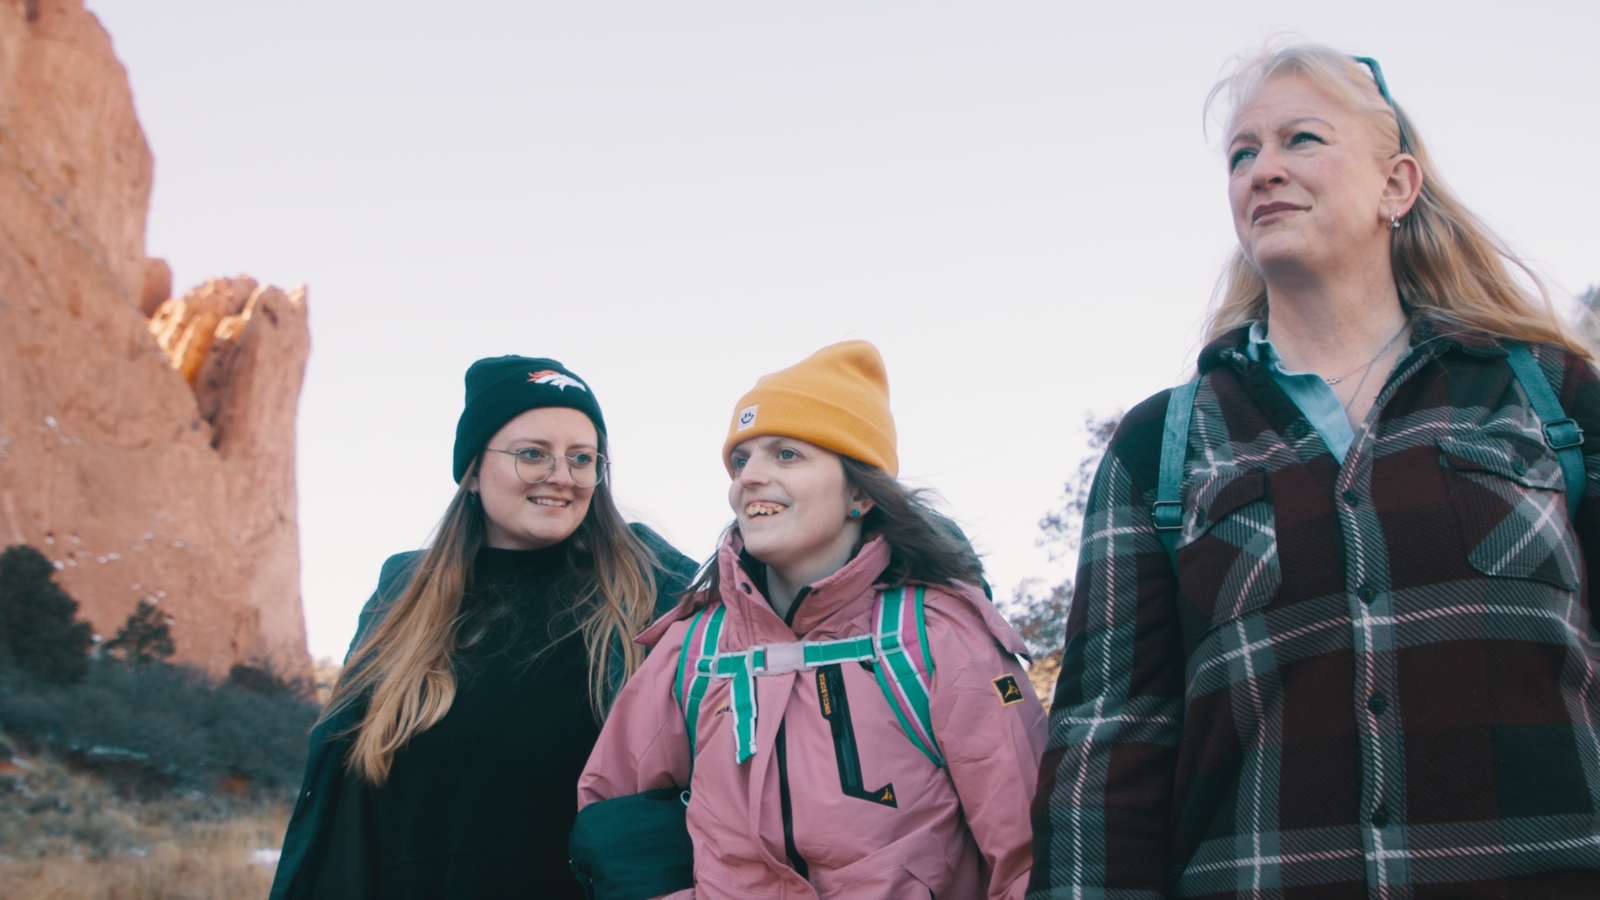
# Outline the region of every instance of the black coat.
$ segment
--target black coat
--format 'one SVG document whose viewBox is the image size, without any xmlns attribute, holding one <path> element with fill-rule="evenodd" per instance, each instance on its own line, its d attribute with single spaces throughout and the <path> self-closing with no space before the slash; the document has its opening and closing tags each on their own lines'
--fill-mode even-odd
<svg viewBox="0 0 1600 900">
<path fill-rule="evenodd" d="M 344 760 L 351 742 L 349 733 L 365 715 L 365 704 L 358 702 L 349 705 L 313 727 L 305 776 L 285 837 L 269 900 L 288 900 L 309 889 L 310 880 L 302 878 L 313 849 L 326 840 L 344 777 Z M 657 588 L 655 615 L 664 614 L 676 604 L 677 596 L 691 581 L 697 565 L 645 525 L 634 523 L 631 527 L 644 544 L 654 552 L 662 567 L 656 574 Z M 378 586 L 360 614 L 357 631 L 350 649 L 358 647 L 409 583 L 423 551 L 412 551 L 393 555 L 382 566 Z M 612 655 L 611 694 L 621 689 L 623 671 L 619 648 Z"/>
</svg>

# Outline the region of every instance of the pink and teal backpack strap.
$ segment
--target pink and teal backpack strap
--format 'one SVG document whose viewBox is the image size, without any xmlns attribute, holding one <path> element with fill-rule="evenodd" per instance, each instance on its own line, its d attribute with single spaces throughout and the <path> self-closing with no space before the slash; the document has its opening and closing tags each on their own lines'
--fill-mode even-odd
<svg viewBox="0 0 1600 900">
<path fill-rule="evenodd" d="M 718 646 L 726 608 L 720 604 L 698 611 L 690 622 L 680 652 L 674 687 L 675 696 L 685 717 L 689 744 L 691 769 L 696 753 L 697 723 L 701 702 L 709 686 L 717 658 Z"/>
<path fill-rule="evenodd" d="M 928 647 L 924 607 L 925 587 L 917 585 L 908 599 L 906 587 L 891 589 L 880 594 L 874 638 L 877 661 L 875 671 L 880 687 L 908 737 L 936 766 L 943 767 L 944 763 L 933 733 L 929 692 L 934 666 Z"/>
<path fill-rule="evenodd" d="M 700 707 L 713 679 L 730 679 L 736 764 L 742 764 L 756 754 L 756 678 L 847 662 L 873 661 L 877 683 L 909 739 L 937 766 L 944 766 L 933 733 L 929 704 L 929 682 L 934 669 L 926 635 L 923 587 L 918 586 L 908 599 L 904 587 L 879 594 L 874 634 L 830 641 L 757 645 L 743 650 L 723 652 L 719 645 L 726 608 L 720 604 L 701 610 L 691 619 L 680 650 L 673 693 L 685 717 L 692 766 L 696 755 L 697 730 Z"/>
</svg>

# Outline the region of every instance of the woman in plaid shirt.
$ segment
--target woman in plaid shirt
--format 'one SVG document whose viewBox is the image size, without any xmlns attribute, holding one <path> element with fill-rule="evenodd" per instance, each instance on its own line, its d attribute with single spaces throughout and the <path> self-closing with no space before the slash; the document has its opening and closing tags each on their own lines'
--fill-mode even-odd
<svg viewBox="0 0 1600 900">
<path fill-rule="evenodd" d="M 1443 185 L 1413 125 L 1391 101 L 1376 63 L 1300 45 L 1249 58 L 1212 96 L 1227 95 L 1228 194 L 1240 243 L 1199 358 L 1170 561 L 1154 516 L 1168 391 L 1139 404 L 1122 422 L 1094 483 L 1037 800 L 1031 898 L 1591 898 L 1600 896 L 1600 651 L 1586 576 L 1600 552 L 1600 448 L 1576 429 L 1600 435 L 1600 386 L 1587 349 L 1508 270 L 1522 267 Z M 1535 412 L 1528 372 L 1512 373 L 1524 347 L 1571 421 Z"/>
</svg>

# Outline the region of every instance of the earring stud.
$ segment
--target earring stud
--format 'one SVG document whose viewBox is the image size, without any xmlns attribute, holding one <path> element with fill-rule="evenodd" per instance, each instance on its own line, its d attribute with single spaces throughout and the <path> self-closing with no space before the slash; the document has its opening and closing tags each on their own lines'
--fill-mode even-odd
<svg viewBox="0 0 1600 900">
<path fill-rule="evenodd" d="M 852 519 L 860 517 L 861 513 L 860 509 L 852 509 L 850 515 Z"/>
<path fill-rule="evenodd" d="M 1391 211 L 1389 219 L 1389 224 L 1392 231 L 1398 231 L 1401 227 L 1398 215 Z"/>
</svg>

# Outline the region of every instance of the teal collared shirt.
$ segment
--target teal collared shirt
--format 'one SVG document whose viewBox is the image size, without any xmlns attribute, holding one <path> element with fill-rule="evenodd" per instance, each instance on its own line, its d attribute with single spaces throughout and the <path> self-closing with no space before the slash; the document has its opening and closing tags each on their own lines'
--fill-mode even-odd
<svg viewBox="0 0 1600 900">
<path fill-rule="evenodd" d="M 1318 431 L 1329 449 L 1341 465 L 1355 437 L 1343 406 L 1332 389 L 1321 376 L 1311 373 L 1295 373 L 1285 369 L 1281 358 L 1266 336 L 1267 329 L 1264 323 L 1254 321 L 1249 330 L 1246 354 L 1251 360 L 1265 365 L 1274 379 Z"/>
</svg>

